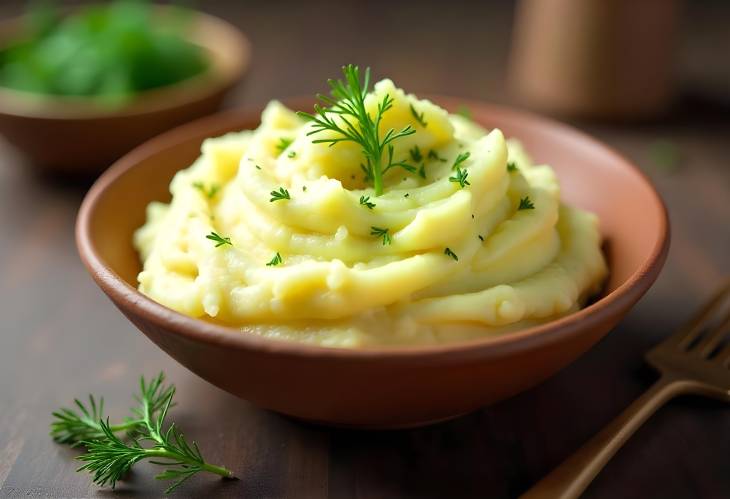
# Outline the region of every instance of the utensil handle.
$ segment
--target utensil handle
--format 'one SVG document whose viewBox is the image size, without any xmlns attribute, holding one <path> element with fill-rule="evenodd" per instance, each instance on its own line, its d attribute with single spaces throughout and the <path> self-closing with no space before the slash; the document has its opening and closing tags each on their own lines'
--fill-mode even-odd
<svg viewBox="0 0 730 499">
<path fill-rule="evenodd" d="M 637 399 L 609 424 L 581 447 L 581 448 L 524 494 L 520 499 L 577 499 L 609 460 L 637 429 L 659 408 L 666 402 L 675 396 L 686 391 L 690 388 L 688 383 L 664 375 L 648 390 Z"/>
</svg>

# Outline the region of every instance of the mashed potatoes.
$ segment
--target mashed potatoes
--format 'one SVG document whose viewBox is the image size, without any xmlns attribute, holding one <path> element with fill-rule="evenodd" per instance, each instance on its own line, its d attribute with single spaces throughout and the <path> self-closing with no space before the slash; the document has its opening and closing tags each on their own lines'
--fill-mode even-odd
<svg viewBox="0 0 730 499">
<path fill-rule="evenodd" d="M 548 165 L 534 165 L 518 141 L 506 140 L 498 128 L 488 133 L 476 124 L 396 88 L 390 80 L 382 80 L 365 100 L 372 113 L 385 93 L 394 99 L 393 107 L 383 115 L 382 131 L 411 125 L 417 132 L 394 141 L 393 157 L 412 168 L 392 167 L 384 176 L 385 193 L 377 197 L 363 173 L 361 147 L 349 141 L 333 145 L 313 143 L 312 124 L 277 102 L 267 105 L 259 128 L 205 141 L 200 159 L 173 179 L 171 204 L 151 203 L 147 223 L 137 231 L 134 242 L 145 265 L 139 276 L 139 289 L 154 300 L 183 313 L 266 336 L 344 347 L 390 344 L 431 344 L 500 334 L 562 316 L 578 309 L 600 286 L 607 270 L 601 251 L 597 217 L 561 203 L 556 175 Z"/>
</svg>

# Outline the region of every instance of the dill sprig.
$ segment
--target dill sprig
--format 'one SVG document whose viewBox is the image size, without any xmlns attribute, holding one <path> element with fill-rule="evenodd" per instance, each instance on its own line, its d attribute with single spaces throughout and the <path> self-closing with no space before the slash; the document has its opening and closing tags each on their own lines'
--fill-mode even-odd
<svg viewBox="0 0 730 499">
<path fill-rule="evenodd" d="M 283 260 L 279 252 L 276 252 L 275 256 L 265 265 L 268 266 L 276 266 L 283 263 Z"/>
<path fill-rule="evenodd" d="M 387 166 L 383 169 L 382 173 L 383 175 L 392 168 L 396 167 L 400 167 L 407 171 L 411 173 L 415 173 L 417 171 L 416 167 L 411 165 L 404 161 L 393 161 L 394 148 L 391 143 L 388 147 L 388 157 Z M 371 177 L 373 176 L 371 173 Z"/>
<path fill-rule="evenodd" d="M 279 154 L 283 153 L 293 142 L 293 139 L 285 137 L 280 137 L 279 141 L 276 146 L 279 152 Z"/>
<path fill-rule="evenodd" d="M 530 200 L 529 196 L 525 196 L 524 198 L 521 198 L 519 203 L 518 210 L 524 210 L 533 209 L 535 208 L 534 203 Z"/>
<path fill-rule="evenodd" d="M 298 112 L 299 115 L 313 122 L 313 129 L 306 135 L 313 135 L 325 131 L 335 132 L 336 137 L 313 140 L 313 143 L 326 143 L 332 146 L 340 142 L 350 141 L 360 145 L 366 161 L 362 166 L 368 181 L 372 180 L 376 197 L 383 193 L 383 176 L 386 171 L 395 166 L 400 166 L 412 171 L 405 167 L 403 162 L 393 163 L 393 150 L 392 141 L 416 132 L 409 124 L 398 132 L 391 128 L 381 137 L 380 126 L 383 116 L 393 105 L 393 98 L 387 93 L 378 104 L 373 117 L 366 109 L 365 100 L 370 82 L 370 69 L 366 68 L 363 82 L 361 83 L 359 67 L 352 65 L 342 67 L 344 80 L 327 80 L 331 90 L 331 97 L 320 94 L 316 96 L 327 107 L 317 104 L 314 108 L 314 114 Z M 384 157 L 387 151 L 387 161 Z"/>
<path fill-rule="evenodd" d="M 426 177 L 425 164 L 422 163 L 418 170 L 418 173 L 421 178 L 426 179 Z"/>
<path fill-rule="evenodd" d="M 513 172 L 518 170 L 518 168 L 515 162 L 510 162 L 512 161 L 508 162 L 507 163 L 506 168 L 508 172 Z"/>
<path fill-rule="evenodd" d="M 415 163 L 419 163 L 423 160 L 423 156 L 418 145 L 415 145 L 413 148 L 409 149 L 409 153 L 411 158 Z"/>
<path fill-rule="evenodd" d="M 287 155 L 288 158 L 292 158 L 296 157 L 297 154 L 296 151 L 291 150 Z"/>
<path fill-rule="evenodd" d="M 206 197 L 210 199 L 214 198 L 217 193 L 220 189 L 220 186 L 216 184 L 211 184 L 209 188 L 206 188 L 205 184 L 200 181 L 192 182 L 192 186 L 203 193 Z"/>
<path fill-rule="evenodd" d="M 470 152 L 466 151 L 468 152 L 460 153 L 459 153 L 452 166 L 452 169 L 455 170 L 459 168 L 461 164 L 467 160 L 470 156 Z"/>
<path fill-rule="evenodd" d="M 444 254 L 450 257 L 456 261 L 460 260 L 459 259 L 457 255 L 449 248 L 448 247 L 444 249 Z"/>
<path fill-rule="evenodd" d="M 463 188 L 467 185 L 470 185 L 470 183 L 467 179 L 468 175 L 468 171 L 466 169 L 462 170 L 462 169 L 457 167 L 456 175 L 448 178 L 449 182 L 459 183 L 460 187 Z"/>
<path fill-rule="evenodd" d="M 271 197 L 269 201 L 272 202 L 283 200 L 287 200 L 291 199 L 288 190 L 282 187 L 280 187 L 278 191 L 275 190 L 270 192 Z"/>
<path fill-rule="evenodd" d="M 359 204 L 364 206 L 371 210 L 376 206 L 376 204 L 370 201 L 370 197 L 368 196 L 361 196 L 359 200 Z"/>
<path fill-rule="evenodd" d="M 424 118 L 424 112 L 418 113 L 413 104 L 409 104 L 410 109 L 411 113 L 414 118 L 423 128 L 427 128 L 427 123 Z"/>
<path fill-rule="evenodd" d="M 98 439 L 104 437 L 104 431 L 101 424 L 104 419 L 104 400 L 101 396 L 97 402 L 93 395 L 89 395 L 89 402 L 88 406 L 78 399 L 73 400 L 78 411 L 64 407 L 52 413 L 54 419 L 51 424 L 50 436 L 57 442 L 77 446 L 80 442 Z M 174 390 L 173 386 L 161 387 L 165 374 L 161 373 L 152 381 L 160 386 L 148 399 L 152 413 L 156 414 L 166 405 L 166 400 Z M 135 407 L 132 411 L 136 417 L 126 418 L 122 423 L 108 426 L 113 433 L 124 432 L 128 435 L 135 435 L 144 423 L 143 418 Z"/>
<path fill-rule="evenodd" d="M 164 492 L 169 493 L 195 474 L 205 471 L 229 478 L 233 476 L 231 470 L 207 463 L 195 442 L 189 443 L 173 423 L 165 428 L 165 420 L 169 410 L 173 405 L 175 386 L 164 386 L 164 373 L 160 374 L 147 383 L 143 376 L 140 381 L 140 393 L 135 397 L 139 405 L 132 409 L 133 416 L 120 425 L 112 425 L 103 413 L 103 398 L 97 403 L 93 396 L 89 397 L 89 407 L 79 401 L 75 401 L 80 412 L 64 408 L 53 413 L 55 419 L 51 425 L 51 435 L 59 442 L 85 446 L 87 452 L 77 458 L 85 463 L 77 471 L 87 470 L 93 474 L 93 482 L 101 486 L 110 485 L 113 489 L 134 464 L 147 459 L 153 464 L 167 466 L 166 470 L 155 477 L 161 480 L 175 480 Z M 116 433 L 126 432 L 128 441 L 123 440 Z"/>
<path fill-rule="evenodd" d="M 230 237 L 224 237 L 213 231 L 210 234 L 206 235 L 206 239 L 212 240 L 212 241 L 216 242 L 215 247 L 217 248 L 224 245 L 228 245 L 233 246 Z"/>
<path fill-rule="evenodd" d="M 371 226 L 371 230 L 370 235 L 378 237 L 382 237 L 382 245 L 390 245 L 392 241 L 388 228 L 382 228 Z"/>
</svg>

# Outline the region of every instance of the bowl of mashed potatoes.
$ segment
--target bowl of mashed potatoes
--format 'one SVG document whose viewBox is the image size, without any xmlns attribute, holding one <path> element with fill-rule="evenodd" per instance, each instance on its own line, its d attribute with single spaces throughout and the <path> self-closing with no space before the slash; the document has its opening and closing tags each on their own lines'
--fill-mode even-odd
<svg viewBox="0 0 730 499">
<path fill-rule="evenodd" d="M 151 140 L 119 161 L 89 190 L 77 221 L 77 240 L 82 259 L 98 284 L 131 321 L 166 352 L 208 381 L 260 406 L 295 417 L 335 425 L 376 428 L 421 425 L 458 416 L 531 387 L 571 362 L 609 331 L 654 282 L 669 249 L 665 206 L 647 179 L 627 159 L 573 128 L 522 111 L 446 97 L 412 95 L 387 78 L 372 85 L 351 67 L 329 98 L 311 112 L 312 101 L 272 101 L 264 109 L 231 112 L 198 121 Z M 467 108 L 470 116 L 454 112 Z"/>
</svg>

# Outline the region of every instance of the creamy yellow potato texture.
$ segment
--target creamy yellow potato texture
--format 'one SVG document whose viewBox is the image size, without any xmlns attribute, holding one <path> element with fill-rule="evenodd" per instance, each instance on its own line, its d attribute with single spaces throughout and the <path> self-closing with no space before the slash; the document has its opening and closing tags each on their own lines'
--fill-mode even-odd
<svg viewBox="0 0 730 499">
<path fill-rule="evenodd" d="M 580 308 L 599 289 L 606 273 L 596 215 L 561 204 L 557 177 L 548 165 L 534 165 L 518 141 L 506 139 L 498 128 L 488 132 L 472 121 L 405 93 L 387 79 L 377 83 L 365 102 L 372 113 L 386 93 L 395 100 L 380 124 L 382 132 L 411 125 L 417 132 L 394 141 L 393 158 L 414 168 L 392 167 L 384 176 L 384 193 L 377 197 L 362 171 L 363 153 L 357 143 L 340 142 L 332 146 L 312 141 L 327 134 L 308 135 L 314 125 L 274 100 L 265 108 L 259 128 L 206 140 L 199 160 L 173 178 L 171 204 L 153 203 L 148 206 L 147 223 L 136 232 L 134 242 L 145 265 L 139 276 L 139 289 L 149 297 L 184 314 L 236 327 L 249 333 L 339 347 L 440 343 L 502 334 L 559 317 Z"/>
</svg>

